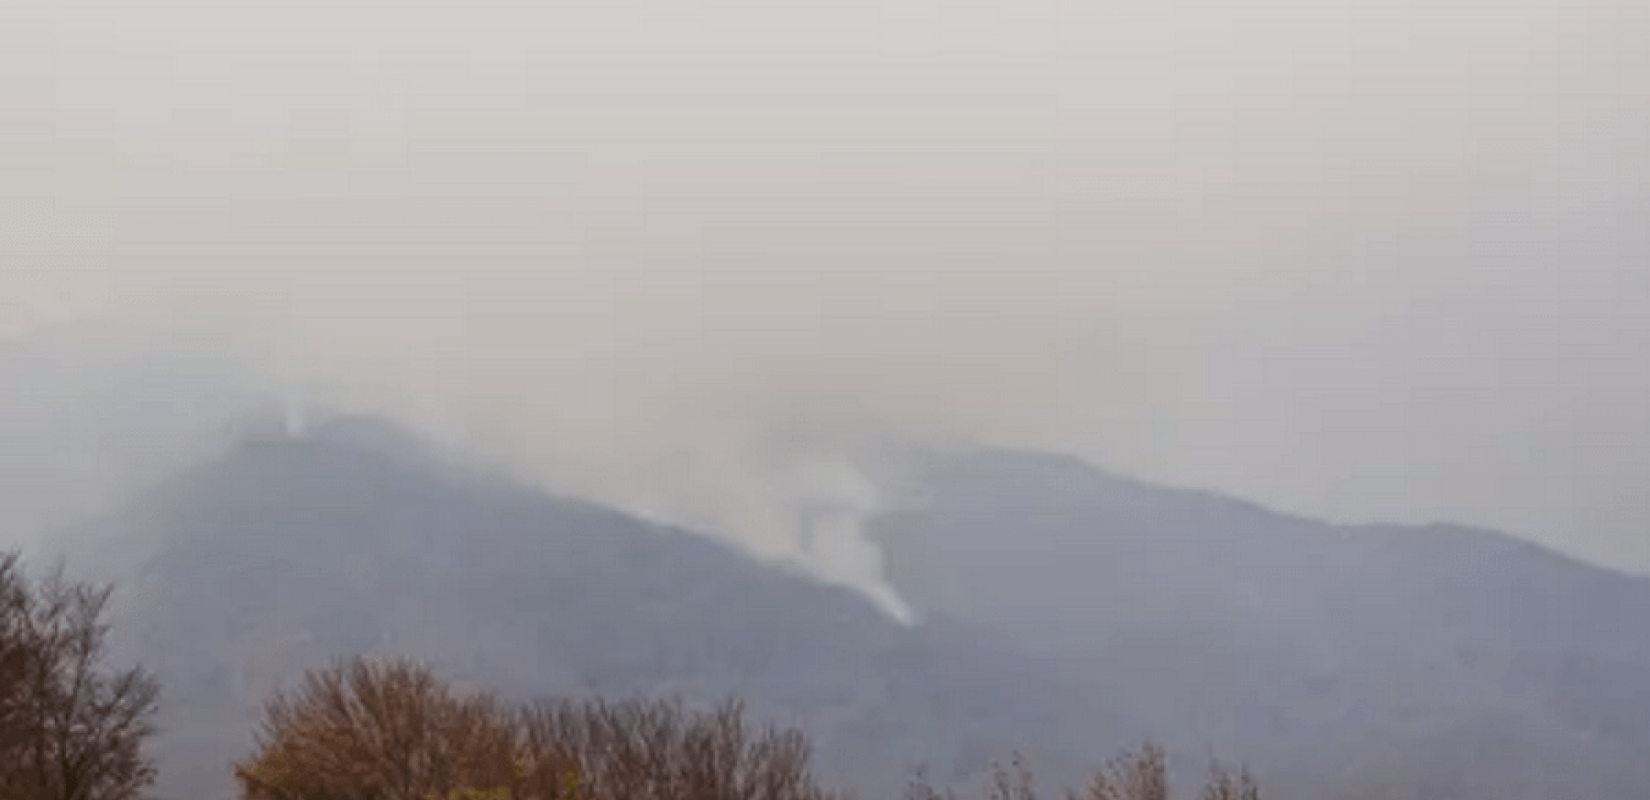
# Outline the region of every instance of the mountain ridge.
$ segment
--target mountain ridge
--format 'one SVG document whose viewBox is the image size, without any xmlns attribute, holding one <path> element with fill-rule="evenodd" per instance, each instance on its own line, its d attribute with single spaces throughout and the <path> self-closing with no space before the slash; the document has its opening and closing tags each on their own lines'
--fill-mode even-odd
<svg viewBox="0 0 1650 800">
<path fill-rule="evenodd" d="M 1193 762 L 1212 751 L 1248 760 L 1279 798 L 1423 796 L 1428 785 L 1465 800 L 1540 797 L 1579 784 L 1600 798 L 1629 797 L 1650 782 L 1650 709 L 1620 699 L 1650 695 L 1650 637 L 1630 611 L 1650 608 L 1650 582 L 1611 574 L 1493 533 L 1401 529 L 1342 529 L 1211 494 L 1151 486 L 1061 458 L 987 451 L 941 457 L 923 480 L 926 502 L 893 510 L 871 525 L 887 552 L 890 580 L 924 615 L 917 627 L 897 626 L 860 595 L 757 560 L 717 538 L 671 528 L 454 463 L 391 424 L 359 419 L 315 426 L 300 438 L 264 430 L 77 534 L 77 565 L 121 581 L 114 633 L 121 651 L 155 665 L 169 688 L 164 787 L 190 797 L 225 786 L 227 762 L 247 747 L 259 700 L 271 687 L 329 659 L 360 652 L 400 652 L 429 660 L 459 680 L 494 686 L 509 695 L 665 693 L 707 699 L 743 695 L 760 716 L 801 724 L 816 736 L 825 769 L 874 797 L 899 791 L 905 768 L 921 762 L 959 781 L 1018 748 L 1055 780 L 1076 780 L 1095 758 L 1150 735 Z"/>
</svg>

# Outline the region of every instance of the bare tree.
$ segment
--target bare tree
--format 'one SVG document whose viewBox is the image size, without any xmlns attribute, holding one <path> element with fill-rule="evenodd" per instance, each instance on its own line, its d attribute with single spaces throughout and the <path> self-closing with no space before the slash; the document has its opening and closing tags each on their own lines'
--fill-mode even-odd
<svg viewBox="0 0 1650 800">
<path fill-rule="evenodd" d="M 1246 767 L 1240 767 L 1236 771 L 1216 761 L 1211 768 L 1211 773 L 1202 795 L 1202 800 L 1260 800 L 1260 792 L 1257 784 Z"/>
<path fill-rule="evenodd" d="M 25 738 L 24 710 L 26 706 L 24 688 L 34 646 L 29 636 L 30 628 L 26 623 L 31 613 L 31 593 L 15 554 L 0 554 L 0 765 L 14 764 L 19 759 Z M 0 790 L 6 786 L 5 775 L 8 770 L 0 766 Z"/>
<path fill-rule="evenodd" d="M 105 665 L 107 626 L 102 622 L 111 590 L 68 581 L 60 566 L 37 583 L 26 577 L 15 554 L 0 555 L 0 798 L 11 800 L 132 800 L 153 781 L 154 767 L 144 747 L 154 731 L 152 723 L 159 693 L 157 682 L 140 666 L 117 671 Z"/>
<path fill-rule="evenodd" d="M 827 800 L 832 796 L 818 787 L 810 771 L 810 745 L 801 731 L 749 725 L 741 703 L 730 701 L 710 710 L 692 711 L 675 702 L 635 699 L 619 702 L 595 700 L 543 703 L 523 712 L 523 762 L 528 768 L 523 798 L 596 797 L 606 800 Z"/>
<path fill-rule="evenodd" d="M 1165 749 L 1155 744 L 1148 743 L 1137 750 L 1125 752 L 1092 776 L 1083 791 L 1066 793 L 1067 800 L 1170 800 L 1168 765 Z M 1022 756 L 1016 755 L 1008 765 L 993 764 L 986 792 L 990 800 L 1036 800 L 1039 796 L 1033 774 Z M 1246 768 L 1232 769 L 1216 761 L 1200 796 L 1201 800 L 1260 800 L 1260 790 Z M 906 800 L 955 800 L 956 795 L 950 791 L 940 792 L 919 774 L 907 791 Z"/>
<path fill-rule="evenodd" d="M 308 674 L 298 693 L 278 692 L 267 704 L 255 754 L 235 767 L 245 800 L 761 800 L 828 800 L 809 775 L 809 745 L 799 732 L 750 728 L 736 702 L 705 712 L 689 712 L 679 704 L 645 700 L 548 702 L 517 711 L 504 710 L 488 693 L 457 693 L 424 667 L 406 660 L 357 660 Z"/>
<path fill-rule="evenodd" d="M 267 702 L 256 754 L 234 769 L 244 797 L 254 800 L 422 800 L 466 796 L 480 791 L 510 790 L 518 780 L 515 758 L 517 733 L 513 716 L 502 711 L 488 694 L 458 694 L 426 668 L 410 661 L 360 659 L 328 669 L 309 672 L 297 693 L 278 692 Z"/>
<path fill-rule="evenodd" d="M 256 752 L 235 768 L 244 800 L 835 800 L 838 796 L 820 787 L 811 773 L 809 740 L 798 730 L 750 726 L 740 702 L 728 702 L 709 710 L 689 710 L 680 703 L 646 699 L 545 701 L 517 711 L 504 708 L 489 693 L 457 693 L 427 668 L 410 661 L 357 659 L 307 674 L 298 693 L 277 692 L 267 704 Z M 1163 748 L 1149 743 L 1110 762 L 1081 793 L 1067 794 L 1068 800 L 1170 800 L 1167 761 Z M 990 800 L 1038 800 L 1033 775 L 1018 755 L 1007 765 L 995 765 L 988 790 Z M 1234 772 L 1216 763 L 1201 800 L 1259 800 L 1259 793 L 1246 770 Z M 956 794 L 936 790 L 918 775 L 906 800 L 955 800 Z"/>
<path fill-rule="evenodd" d="M 1153 743 L 1148 743 L 1137 751 L 1125 752 L 1092 778 L 1084 796 L 1086 800 L 1169 800 L 1169 789 L 1166 753 L 1162 747 Z"/>
</svg>

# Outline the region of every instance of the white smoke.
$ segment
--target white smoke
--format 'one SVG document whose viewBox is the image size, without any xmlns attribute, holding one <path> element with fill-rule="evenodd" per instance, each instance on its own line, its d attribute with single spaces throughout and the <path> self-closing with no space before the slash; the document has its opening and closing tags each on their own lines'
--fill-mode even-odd
<svg viewBox="0 0 1650 800">
<path fill-rule="evenodd" d="M 284 431 L 289 438 L 299 439 L 307 437 L 308 432 L 308 422 L 305 409 L 295 397 L 289 395 L 283 401 Z"/>
<path fill-rule="evenodd" d="M 309 430 L 308 410 L 305 405 L 305 401 L 294 387 L 288 385 L 281 388 L 281 402 L 284 432 L 288 438 L 299 439 L 307 437 Z"/>
<path fill-rule="evenodd" d="M 790 472 L 789 501 L 800 518 L 800 557 L 813 574 L 825 581 L 857 588 L 893 619 L 907 625 L 916 623 L 916 613 L 885 578 L 882 550 L 865 535 L 866 520 L 885 509 L 882 494 L 866 475 L 844 458 L 809 456 L 798 462 Z"/>
<path fill-rule="evenodd" d="M 1642 2 L 1602 0 L 1089 3 L 1072 0 L 844 0 L 788 4 L 639 2 L 404 4 L 388 15 L 379 2 L 65 0 L 0 6 L 0 337 L 84 311 L 209 308 L 258 328 L 295 332 L 277 349 L 359 409 L 383 411 L 495 456 L 548 484 L 730 536 L 755 552 L 882 593 L 858 526 L 876 493 L 818 462 L 844 461 L 887 495 L 879 472 L 834 436 L 776 447 L 789 420 L 1075 450 L 1148 477 L 1220 487 L 1288 508 L 1343 519 L 1457 519 L 1550 532 L 1549 542 L 1650 566 L 1640 477 L 1650 470 L 1646 229 L 1650 150 Z"/>
</svg>

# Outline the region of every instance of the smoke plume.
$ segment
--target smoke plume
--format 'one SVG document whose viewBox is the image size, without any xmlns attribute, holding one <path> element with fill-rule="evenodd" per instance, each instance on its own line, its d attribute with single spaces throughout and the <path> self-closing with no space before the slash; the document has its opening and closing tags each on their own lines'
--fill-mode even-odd
<svg viewBox="0 0 1650 800">
<path fill-rule="evenodd" d="M 1650 568 L 1642 484 L 1650 469 L 1645 352 L 1650 350 L 1650 92 L 1645 5 L 1624 0 L 1140 2 L 873 0 L 731 2 L 430 3 L 65 0 L 0 9 L 0 337 L 99 313 L 208 319 L 324 405 L 377 409 L 471 446 L 544 482 L 736 538 L 751 549 L 867 591 L 901 617 L 859 524 L 892 500 L 870 440 L 969 440 L 1070 450 L 1146 477 L 1218 487 L 1291 509 L 1343 519 L 1460 520 L 1510 528 L 1621 566 Z"/>
</svg>

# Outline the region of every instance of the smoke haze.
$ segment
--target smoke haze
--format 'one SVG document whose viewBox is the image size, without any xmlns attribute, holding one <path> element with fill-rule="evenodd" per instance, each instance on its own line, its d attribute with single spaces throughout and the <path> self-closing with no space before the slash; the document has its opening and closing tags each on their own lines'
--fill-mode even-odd
<svg viewBox="0 0 1650 800">
<path fill-rule="evenodd" d="M 1499 526 L 1626 569 L 1650 571 L 1650 224 L 1650 8 L 1631 0 L 1146 2 L 867 0 L 812 2 L 235 2 L 61 0 L 0 10 L 0 337 L 97 314 L 197 319 L 246 334 L 272 370 L 331 402 L 396 412 L 559 485 L 730 534 L 763 553 L 806 556 L 823 576 L 876 591 L 881 565 L 857 526 L 887 502 L 878 435 L 1055 447 L 1158 480 L 1213 486 L 1331 519 L 1454 520 Z"/>
</svg>

